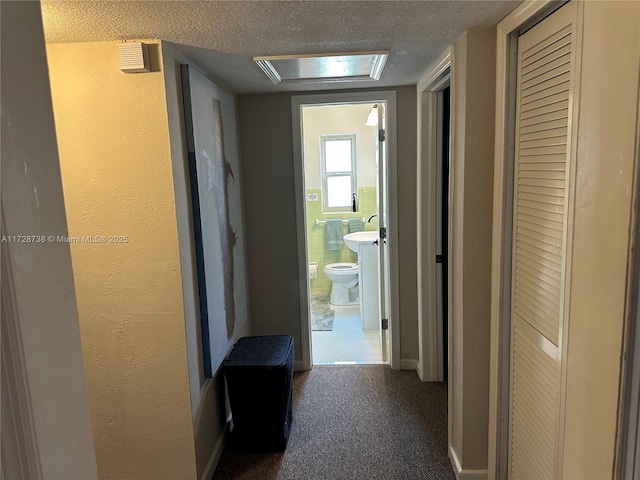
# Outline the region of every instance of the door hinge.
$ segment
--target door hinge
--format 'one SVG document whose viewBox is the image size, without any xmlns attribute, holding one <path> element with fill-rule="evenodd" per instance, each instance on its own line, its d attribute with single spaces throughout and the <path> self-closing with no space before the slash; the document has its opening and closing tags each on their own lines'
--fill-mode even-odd
<svg viewBox="0 0 640 480">
<path fill-rule="evenodd" d="M 382 227 L 380 228 L 379 237 L 381 239 L 386 239 L 387 237 L 387 231 L 386 227 Z"/>
<path fill-rule="evenodd" d="M 381 326 L 383 330 L 388 330 L 388 319 L 382 319 L 381 322 Z"/>
<path fill-rule="evenodd" d="M 436 261 L 437 265 L 439 263 L 443 263 L 443 255 L 436 255 Z"/>
<path fill-rule="evenodd" d="M 379 129 L 378 136 L 378 138 L 380 142 L 384 142 L 386 139 L 386 133 L 385 129 Z"/>
</svg>

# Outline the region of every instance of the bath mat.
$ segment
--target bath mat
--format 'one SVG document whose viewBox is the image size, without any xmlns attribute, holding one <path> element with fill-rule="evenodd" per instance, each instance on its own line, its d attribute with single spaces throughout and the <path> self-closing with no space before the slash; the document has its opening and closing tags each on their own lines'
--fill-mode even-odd
<svg viewBox="0 0 640 480">
<path fill-rule="evenodd" d="M 329 295 L 317 295 L 311 297 L 311 327 L 312 331 L 332 331 L 334 319 L 334 311 L 330 309 Z"/>
</svg>

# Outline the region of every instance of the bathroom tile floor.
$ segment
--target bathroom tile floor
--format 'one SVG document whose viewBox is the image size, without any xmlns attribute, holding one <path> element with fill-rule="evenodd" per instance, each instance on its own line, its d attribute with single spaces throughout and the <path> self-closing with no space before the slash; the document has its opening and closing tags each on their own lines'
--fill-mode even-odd
<svg viewBox="0 0 640 480">
<path fill-rule="evenodd" d="M 333 329 L 332 331 L 312 331 L 313 365 L 347 364 L 383 364 L 379 340 L 379 334 L 377 330 L 362 330 L 359 305 L 353 306 L 332 306 L 331 308 L 335 311 Z"/>
</svg>

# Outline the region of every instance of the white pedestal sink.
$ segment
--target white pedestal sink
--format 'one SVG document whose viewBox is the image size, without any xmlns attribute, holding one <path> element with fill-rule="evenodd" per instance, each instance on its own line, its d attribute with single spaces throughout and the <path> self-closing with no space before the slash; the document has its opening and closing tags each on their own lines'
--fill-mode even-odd
<svg viewBox="0 0 640 480">
<path fill-rule="evenodd" d="M 367 244 L 371 245 L 374 241 L 378 239 L 378 231 L 361 231 L 359 232 L 349 233 L 343 237 L 344 241 L 351 250 L 358 253 L 358 248 L 360 244 Z"/>
<path fill-rule="evenodd" d="M 378 245 L 373 242 L 379 239 L 378 231 L 362 231 L 348 234 L 342 237 L 349 248 L 358 254 L 359 278 L 360 302 L 360 308 L 363 330 L 376 330 L 380 327 L 379 310 Z"/>
</svg>

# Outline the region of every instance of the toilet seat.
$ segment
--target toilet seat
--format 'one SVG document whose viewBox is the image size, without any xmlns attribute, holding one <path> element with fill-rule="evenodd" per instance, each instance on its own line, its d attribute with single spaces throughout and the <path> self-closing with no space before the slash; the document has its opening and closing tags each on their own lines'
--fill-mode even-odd
<svg viewBox="0 0 640 480">
<path fill-rule="evenodd" d="M 341 262 L 339 263 L 335 263 L 326 265 L 324 269 L 325 271 L 329 271 L 334 274 L 340 275 L 341 274 L 348 275 L 352 275 L 358 272 L 358 263 Z"/>
</svg>

